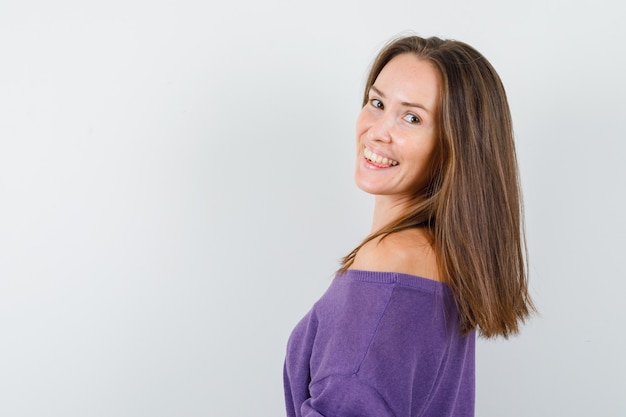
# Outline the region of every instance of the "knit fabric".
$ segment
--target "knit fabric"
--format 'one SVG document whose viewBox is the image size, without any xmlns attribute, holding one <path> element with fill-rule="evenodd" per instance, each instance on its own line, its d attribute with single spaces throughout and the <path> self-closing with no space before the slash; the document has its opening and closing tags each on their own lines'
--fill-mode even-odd
<svg viewBox="0 0 626 417">
<path fill-rule="evenodd" d="M 337 275 L 326 292 L 294 329 L 289 339 L 284 369 L 284 383 L 287 417 L 355 417 L 416 416 L 437 417 L 473 417 L 475 390 L 475 332 L 464 336 L 460 334 L 458 313 L 450 289 L 443 283 L 416 276 L 398 273 L 350 270 Z"/>
</svg>

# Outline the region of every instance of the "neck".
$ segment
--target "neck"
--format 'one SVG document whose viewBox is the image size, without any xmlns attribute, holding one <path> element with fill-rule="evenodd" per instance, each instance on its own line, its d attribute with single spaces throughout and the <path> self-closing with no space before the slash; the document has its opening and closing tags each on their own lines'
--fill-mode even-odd
<svg viewBox="0 0 626 417">
<path fill-rule="evenodd" d="M 375 202 L 373 219 L 371 233 L 374 233 L 380 230 L 391 222 L 399 218 L 404 213 L 408 203 L 410 202 L 410 198 L 399 198 L 396 196 L 391 196 L 377 195 L 375 198 Z"/>
</svg>

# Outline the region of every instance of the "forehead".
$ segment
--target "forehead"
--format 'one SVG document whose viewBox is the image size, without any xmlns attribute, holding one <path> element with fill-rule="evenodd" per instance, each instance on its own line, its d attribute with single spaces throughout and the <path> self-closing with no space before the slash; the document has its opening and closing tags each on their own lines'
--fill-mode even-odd
<svg viewBox="0 0 626 417">
<path fill-rule="evenodd" d="M 393 57 L 383 68 L 374 82 L 373 86 L 384 94 L 389 95 L 404 101 L 419 102 L 432 110 L 439 99 L 439 92 L 441 83 L 439 74 L 434 65 L 430 61 L 419 58 L 411 53 L 404 53 Z"/>
<path fill-rule="evenodd" d="M 438 71 L 433 63 L 428 60 L 418 57 L 411 53 L 403 53 L 391 59 L 381 70 L 374 82 L 375 85 L 381 78 L 385 79 L 390 78 L 398 79 L 403 78 L 407 81 L 413 77 L 415 83 L 423 82 L 432 84 L 439 85 L 440 81 L 440 77 Z"/>
</svg>

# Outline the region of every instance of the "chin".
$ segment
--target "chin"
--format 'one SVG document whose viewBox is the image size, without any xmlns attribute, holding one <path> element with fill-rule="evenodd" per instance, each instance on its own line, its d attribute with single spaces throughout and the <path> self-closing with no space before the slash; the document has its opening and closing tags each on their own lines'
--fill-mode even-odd
<svg viewBox="0 0 626 417">
<path fill-rule="evenodd" d="M 369 194 L 374 195 L 380 195 L 387 194 L 385 187 L 381 187 L 380 185 L 372 184 L 366 181 L 364 181 L 358 178 L 355 178 L 355 183 L 359 189 Z"/>
</svg>

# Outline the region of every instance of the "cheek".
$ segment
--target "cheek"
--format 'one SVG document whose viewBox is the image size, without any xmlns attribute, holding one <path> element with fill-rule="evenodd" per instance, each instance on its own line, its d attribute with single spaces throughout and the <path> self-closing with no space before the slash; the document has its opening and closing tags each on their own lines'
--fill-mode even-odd
<svg viewBox="0 0 626 417">
<path fill-rule="evenodd" d="M 440 165 L 440 160 L 441 156 L 439 147 L 438 147 L 436 142 L 434 142 L 431 147 L 428 147 L 427 152 L 427 160 L 425 161 L 426 169 L 427 174 L 430 179 Z"/>
<path fill-rule="evenodd" d="M 362 109 L 356 121 L 356 127 L 357 141 L 359 140 L 362 135 L 366 132 L 371 123 L 369 120 L 368 114 L 366 110 Z"/>
</svg>

